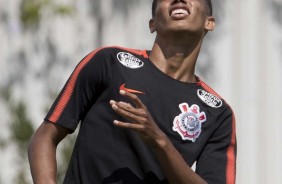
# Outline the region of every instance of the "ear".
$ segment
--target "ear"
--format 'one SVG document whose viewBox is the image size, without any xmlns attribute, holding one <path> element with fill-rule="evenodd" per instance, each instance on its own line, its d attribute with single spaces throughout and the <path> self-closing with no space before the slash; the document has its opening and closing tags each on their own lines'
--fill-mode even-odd
<svg viewBox="0 0 282 184">
<path fill-rule="evenodd" d="M 208 16 L 206 20 L 205 27 L 206 31 L 213 31 L 215 27 L 215 18 L 213 16 L 209 16 L 209 18 Z"/>
<path fill-rule="evenodd" d="M 149 24 L 149 28 L 151 33 L 154 33 L 156 31 L 154 19 L 152 19 L 154 18 L 150 19 Z"/>
</svg>

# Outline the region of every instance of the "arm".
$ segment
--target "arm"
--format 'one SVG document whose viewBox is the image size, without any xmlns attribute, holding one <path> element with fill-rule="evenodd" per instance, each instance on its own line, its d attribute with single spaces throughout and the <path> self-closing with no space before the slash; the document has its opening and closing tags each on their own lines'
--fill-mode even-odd
<svg viewBox="0 0 282 184">
<path fill-rule="evenodd" d="M 135 130 L 146 143 L 152 147 L 163 171 L 168 180 L 172 184 L 201 184 L 206 182 L 189 167 L 181 155 L 173 145 L 166 135 L 162 132 L 152 118 L 150 114 L 147 109 L 141 101 L 136 95 L 123 91 L 119 92 L 124 96 L 130 99 L 136 106 L 135 108 L 130 104 L 122 102 L 116 102 L 111 99 L 110 103 L 114 111 L 124 117 L 132 123 L 123 122 L 115 120 L 114 123 L 116 126 L 128 129 Z"/>
<path fill-rule="evenodd" d="M 219 118 L 217 123 L 219 124 L 216 130 L 210 138 L 201 153 L 197 161 L 196 168 L 196 173 L 205 179 L 208 183 L 225 184 L 236 184 L 236 155 L 237 149 L 235 125 L 235 118 L 231 108 L 226 108 Z"/>
<path fill-rule="evenodd" d="M 164 172 L 169 182 L 169 183 L 174 184 L 174 183 L 181 184 L 204 184 L 208 183 L 206 182 L 190 168 L 185 161 L 182 156 L 178 151 L 173 145 L 167 137 L 164 137 L 164 140 L 162 144 L 158 144 L 160 145 L 154 149 L 155 152 L 160 165 Z"/>
<path fill-rule="evenodd" d="M 57 169 L 56 156 L 56 149 L 58 144 L 68 133 L 67 129 L 57 125 L 45 121 L 41 125 L 37 130 L 33 136 L 30 142 L 28 150 L 28 155 L 32 177 L 35 184 L 55 184 L 56 182 Z"/>
<path fill-rule="evenodd" d="M 43 184 L 56 183 L 57 168 L 56 159 L 56 148 L 60 141 L 69 133 L 74 131 L 80 121 L 85 115 L 91 107 L 95 100 L 99 96 L 99 91 L 103 89 L 104 83 L 108 80 L 106 71 L 107 71 L 108 64 L 105 62 L 105 58 L 110 56 L 106 51 L 102 51 L 99 49 L 90 53 L 80 61 L 67 81 L 45 118 L 45 120 L 35 133 L 30 142 L 28 152 L 31 171 L 34 183 Z"/>
</svg>

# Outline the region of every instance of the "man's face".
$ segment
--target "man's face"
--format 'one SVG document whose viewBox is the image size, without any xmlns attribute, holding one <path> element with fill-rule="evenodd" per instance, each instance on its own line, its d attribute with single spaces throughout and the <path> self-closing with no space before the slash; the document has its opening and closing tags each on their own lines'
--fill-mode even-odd
<svg viewBox="0 0 282 184">
<path fill-rule="evenodd" d="M 155 15 L 151 21 L 150 24 L 151 31 L 157 31 L 158 34 L 164 34 L 164 35 L 172 33 L 179 33 L 183 32 L 190 33 L 206 33 L 204 32 L 210 28 L 206 27 L 210 17 L 206 13 L 204 0 L 158 0 L 157 6 L 156 10 Z"/>
</svg>

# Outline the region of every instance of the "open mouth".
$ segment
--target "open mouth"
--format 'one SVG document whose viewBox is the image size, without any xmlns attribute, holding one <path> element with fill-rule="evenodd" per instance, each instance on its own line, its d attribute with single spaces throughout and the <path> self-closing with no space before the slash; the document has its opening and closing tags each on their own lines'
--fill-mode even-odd
<svg viewBox="0 0 282 184">
<path fill-rule="evenodd" d="M 189 9 L 185 6 L 176 6 L 172 8 L 170 12 L 170 16 L 174 18 L 179 19 L 184 18 L 190 15 L 190 13 Z"/>
<path fill-rule="evenodd" d="M 189 15 L 189 12 L 187 10 L 181 9 L 176 9 L 172 11 L 171 16 L 182 15 Z"/>
</svg>

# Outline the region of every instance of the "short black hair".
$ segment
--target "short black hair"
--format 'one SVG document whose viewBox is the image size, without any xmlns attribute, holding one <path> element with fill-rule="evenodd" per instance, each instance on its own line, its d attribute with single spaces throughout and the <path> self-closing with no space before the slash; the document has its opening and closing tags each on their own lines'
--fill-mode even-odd
<svg viewBox="0 0 282 184">
<path fill-rule="evenodd" d="M 207 15 L 210 16 L 212 16 L 213 12 L 212 4 L 211 0 L 205 0 L 206 3 L 205 3 Z M 153 0 L 152 5 L 152 17 L 156 16 L 155 15 L 155 13 L 157 6 L 158 0 Z"/>
</svg>

